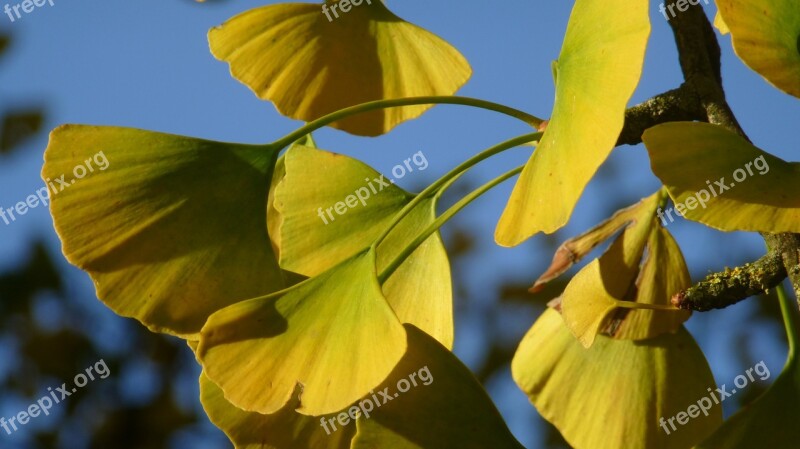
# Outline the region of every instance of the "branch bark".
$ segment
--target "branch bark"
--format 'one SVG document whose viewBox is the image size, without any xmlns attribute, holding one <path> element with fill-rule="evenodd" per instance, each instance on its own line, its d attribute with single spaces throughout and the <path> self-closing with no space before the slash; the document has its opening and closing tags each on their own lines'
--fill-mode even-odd
<svg viewBox="0 0 800 449">
<path fill-rule="evenodd" d="M 678 88 L 662 93 L 626 110 L 624 126 L 616 145 L 635 145 L 642 142 L 642 135 L 646 129 L 662 123 L 674 121 L 706 121 L 706 116 L 699 99 L 687 85 L 683 84 Z"/>
<path fill-rule="evenodd" d="M 721 74 L 720 47 L 713 28 L 700 4 L 689 6 L 688 10 L 676 14 L 669 22 L 675 38 L 680 64 L 685 81 L 679 88 L 663 93 L 627 110 L 624 127 L 617 144 L 638 144 L 645 129 L 669 121 L 705 121 L 725 127 L 749 140 L 726 100 Z M 789 276 L 800 305 L 800 234 L 783 233 L 779 234 L 761 233 L 769 249 L 768 254 L 755 262 L 723 272 L 710 275 L 698 284 L 673 296 L 673 303 L 682 308 L 703 311 L 725 307 L 772 288 Z M 669 0 L 668 4 L 676 4 L 678 0 Z"/>
<path fill-rule="evenodd" d="M 776 286 L 785 279 L 787 274 L 781 256 L 775 253 L 770 253 L 753 263 L 748 263 L 743 266 L 710 275 L 696 285 L 673 296 L 672 303 L 678 308 L 700 311 L 723 308 L 737 303 L 751 296 L 763 293 Z"/>
</svg>

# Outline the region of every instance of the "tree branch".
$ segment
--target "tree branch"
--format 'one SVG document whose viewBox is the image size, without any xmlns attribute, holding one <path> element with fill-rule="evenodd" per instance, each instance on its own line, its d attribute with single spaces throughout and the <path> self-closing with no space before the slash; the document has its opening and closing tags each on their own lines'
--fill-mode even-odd
<svg viewBox="0 0 800 449">
<path fill-rule="evenodd" d="M 706 115 L 698 97 L 685 84 L 680 87 L 660 94 L 626 110 L 624 126 L 616 145 L 635 145 L 642 142 L 641 137 L 645 130 L 659 124 L 674 121 L 706 121 Z"/>
<path fill-rule="evenodd" d="M 789 276 L 796 296 L 800 302 L 800 235 L 791 233 L 775 234 L 762 233 L 770 252 L 758 261 L 730 271 L 712 274 L 699 284 L 674 296 L 672 301 L 684 309 L 703 310 L 724 307 L 770 288 Z M 727 102 L 722 84 L 720 58 L 720 48 L 713 29 L 704 12 L 701 5 L 689 5 L 688 10 L 678 14 L 670 20 L 679 54 L 680 63 L 685 81 L 683 87 L 692 92 L 704 109 L 707 121 L 725 127 L 749 140 Z M 675 4 L 678 0 L 671 0 L 667 3 Z M 780 263 L 780 271 L 775 265 Z"/>
<path fill-rule="evenodd" d="M 780 255 L 772 251 L 757 261 L 734 269 L 708 275 L 705 279 L 689 289 L 684 290 L 673 296 L 671 302 L 677 307 L 690 310 L 701 311 L 724 308 L 737 303 L 749 297 L 763 293 L 776 286 L 785 279 L 787 274 Z"/>
<path fill-rule="evenodd" d="M 795 296 L 800 302 L 800 234 L 783 233 L 777 234 L 761 233 L 771 251 L 773 251 L 780 257 L 792 284 Z"/>
</svg>

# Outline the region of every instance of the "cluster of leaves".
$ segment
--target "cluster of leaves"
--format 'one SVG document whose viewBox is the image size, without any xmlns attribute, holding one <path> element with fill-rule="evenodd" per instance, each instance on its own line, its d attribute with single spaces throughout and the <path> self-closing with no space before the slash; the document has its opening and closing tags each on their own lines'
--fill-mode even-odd
<svg viewBox="0 0 800 449">
<path fill-rule="evenodd" d="M 54 198 L 51 209 L 66 257 L 93 277 L 99 298 L 119 315 L 136 318 L 151 330 L 186 339 L 202 367 L 201 400 L 211 420 L 226 432 L 237 448 L 520 448 L 479 383 L 450 350 L 454 339 L 450 265 L 437 230 L 454 214 L 488 189 L 521 172 L 495 233 L 497 244 L 512 247 L 540 232 L 551 233 L 566 225 L 583 190 L 614 148 L 625 125 L 626 106 L 640 79 L 650 27 L 646 0 L 576 0 L 555 70 L 555 104 L 549 121 L 501 105 L 451 96 L 471 75 L 466 59 L 442 39 L 395 16 L 381 1 L 363 5 L 329 23 L 316 4 L 279 4 L 249 10 L 208 33 L 213 55 L 229 63 L 232 75 L 289 117 L 309 122 L 296 132 L 263 146 L 222 143 L 127 128 L 67 125 L 53 131 L 45 156 L 42 178 L 57 177 L 102 148 L 111 164 L 102 175 L 90 177 Z M 513 378 L 541 413 L 575 448 L 749 448 L 756 437 L 776 448 L 790 448 L 797 440 L 798 400 L 776 416 L 775 402 L 800 397 L 800 372 L 794 352 L 797 336 L 796 307 L 782 300 L 792 348 L 785 372 L 754 406 L 723 424 L 720 406 L 671 435 L 660 430 L 659 418 L 672 416 L 705 395 L 714 380 L 704 356 L 683 325 L 690 314 L 671 305 L 671 296 L 691 284 L 679 245 L 655 217 L 671 198 L 676 204 L 756 157 L 766 157 L 772 174 L 709 201 L 707 207 L 686 212 L 685 217 L 719 229 L 800 233 L 796 165 L 771 156 L 731 131 L 712 124 L 674 122 L 651 127 L 642 137 L 663 188 L 563 245 L 534 290 L 558 276 L 600 244 L 619 233 L 604 254 L 581 269 L 522 340 L 512 363 Z M 361 136 L 375 136 L 419 115 L 434 103 L 455 103 L 495 110 L 523 120 L 535 129 L 472 156 L 417 195 L 391 185 L 370 201 L 325 227 L 316 214 L 381 175 L 355 159 L 319 149 L 309 133 L 327 125 Z M 737 55 L 777 87 L 798 97 L 800 12 L 787 0 L 768 6 L 748 0 L 720 0 L 720 20 L 730 29 Z M 441 215 L 435 212 L 440 195 L 467 169 L 499 152 L 533 142 L 536 148 L 528 162 L 470 193 Z M 410 392 L 330 436 L 320 425 L 376 391 L 382 391 L 424 365 L 437 377 L 432 390 Z M 764 441 L 762 428 L 773 428 Z"/>
</svg>

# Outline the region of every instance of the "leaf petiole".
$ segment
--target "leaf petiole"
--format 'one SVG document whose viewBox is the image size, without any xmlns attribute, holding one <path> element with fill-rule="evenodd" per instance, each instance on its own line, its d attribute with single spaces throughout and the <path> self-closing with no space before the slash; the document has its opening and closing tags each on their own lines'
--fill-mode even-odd
<svg viewBox="0 0 800 449">
<path fill-rule="evenodd" d="M 384 268 L 378 276 L 379 283 L 383 284 L 415 250 L 443 225 L 451 218 L 474 200 L 489 190 L 506 180 L 520 173 L 525 166 L 520 166 L 495 178 L 464 197 L 437 218 L 427 227 L 397 256 Z"/>
<path fill-rule="evenodd" d="M 522 121 L 538 129 L 543 120 L 525 112 L 503 105 L 489 101 L 466 97 L 452 96 L 421 96 L 395 99 L 381 100 L 364 103 L 339 110 L 308 123 L 295 131 L 274 142 L 265 145 L 272 148 L 282 149 L 312 132 L 339 120 L 355 115 L 376 110 L 406 106 L 432 104 L 448 104 L 469 106 L 488 110 L 504 114 Z"/>
<path fill-rule="evenodd" d="M 800 318 L 798 318 L 798 309 L 797 302 L 791 300 L 786 293 L 782 283 L 776 288 L 780 304 L 788 340 L 789 354 L 788 360 L 794 361 L 797 354 L 798 346 L 800 346 Z"/>
<path fill-rule="evenodd" d="M 456 167 L 439 179 L 431 184 L 421 192 L 396 214 L 391 222 L 374 242 L 371 247 L 377 248 L 395 227 L 399 224 L 401 220 L 417 206 L 422 201 L 431 195 L 435 193 L 444 186 L 449 184 L 452 180 L 483 160 L 507 150 L 521 145 L 530 142 L 538 140 L 543 133 L 540 132 L 523 135 L 513 138 L 489 148 L 473 156 Z"/>
</svg>

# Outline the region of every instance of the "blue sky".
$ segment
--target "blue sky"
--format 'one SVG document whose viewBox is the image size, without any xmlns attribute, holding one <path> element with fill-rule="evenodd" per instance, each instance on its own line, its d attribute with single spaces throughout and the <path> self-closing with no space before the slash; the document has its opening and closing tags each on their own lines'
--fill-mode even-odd
<svg viewBox="0 0 800 449">
<path fill-rule="evenodd" d="M 227 66 L 210 56 L 205 32 L 237 13 L 269 2 L 247 0 L 201 4 L 187 0 L 89 1 L 55 0 L 54 6 L 44 5 L 11 24 L 6 15 L 0 16 L 0 30 L 13 32 L 14 44 L 0 63 L 0 108 L 35 99 L 48 106 L 47 130 L 65 122 L 127 126 L 226 141 L 258 143 L 274 140 L 301 125 L 278 114 L 271 104 L 261 101 L 229 75 Z M 459 94 L 505 103 L 543 117 L 548 117 L 554 96 L 550 62 L 557 58 L 572 2 L 526 0 L 438 2 L 409 0 L 387 3 L 396 14 L 445 38 L 461 51 L 471 63 L 475 74 Z M 492 241 L 494 227 L 513 184 L 508 182 L 468 207 L 452 225 L 477 231 L 479 256 L 454 265 L 454 278 L 474 299 L 458 317 L 456 353 L 470 366 L 476 366 L 485 355 L 486 308 L 493 307 L 497 286 L 509 281 L 530 282 L 548 265 L 552 254 L 545 249 L 554 240 L 560 241 L 579 233 L 606 217 L 612 206 L 623 207 L 657 190 L 659 183 L 650 170 L 646 150 L 639 146 L 618 148 L 585 192 L 569 225 L 553 237 L 538 236 L 514 249 L 498 248 Z M 430 168 L 405 177 L 399 184 L 409 189 L 419 189 L 473 153 L 527 130 L 509 118 L 456 106 L 441 106 L 385 136 L 372 139 L 354 137 L 335 130 L 322 130 L 315 138 L 322 148 L 354 156 L 385 172 L 417 151 L 424 151 Z M 794 133 L 800 114 L 797 100 L 771 87 L 733 55 L 728 37 L 722 37 L 724 82 L 732 108 L 755 144 L 786 160 L 797 159 L 797 140 Z M 680 241 L 695 280 L 710 271 L 759 257 L 764 243 L 754 234 L 716 232 L 695 223 L 681 221 L 668 227 Z M 691 320 L 689 326 L 708 354 L 718 380 L 725 383 L 748 367 L 733 362 L 731 342 L 741 336 L 750 305 L 746 304 Z M 643 77 L 631 105 L 680 84 L 681 76 L 669 26 L 651 1 L 653 29 Z M 47 140 L 43 132 L 11 156 L 0 156 L 0 207 L 11 207 L 39 188 L 42 156 Z M 0 221 L 0 271 L 24 259 L 25 242 L 38 237 L 45 238 L 57 255 L 59 245 L 47 210 L 39 207 L 9 226 Z M 502 378 L 492 379 L 489 388 L 516 435 L 529 447 L 536 447 L 533 412 L 506 372 Z M 71 275 L 73 292 L 91 305 L 106 332 L 113 333 L 115 317 L 95 300 L 88 277 L 62 261 L 63 268 Z M 530 149 L 518 149 L 479 166 L 466 181 L 476 185 L 527 160 Z M 763 331 L 749 339 L 754 356 L 776 371 L 782 366 L 784 353 L 773 331 Z M 518 340 L 536 317 L 527 309 L 501 314 L 509 338 Z"/>
</svg>

